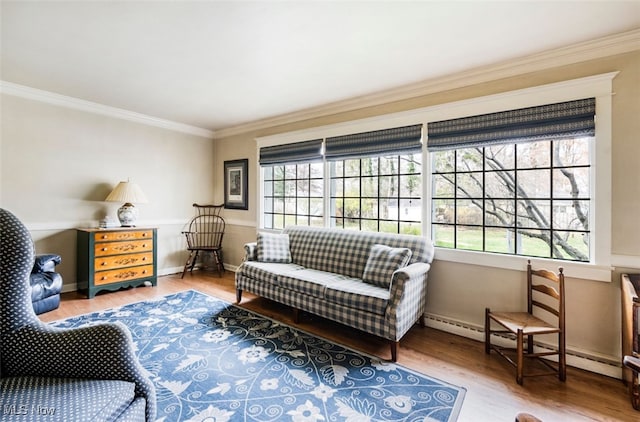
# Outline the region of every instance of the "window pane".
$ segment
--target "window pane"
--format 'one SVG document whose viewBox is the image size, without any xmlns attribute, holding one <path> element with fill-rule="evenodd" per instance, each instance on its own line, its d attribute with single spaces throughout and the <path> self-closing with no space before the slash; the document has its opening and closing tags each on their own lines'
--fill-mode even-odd
<svg viewBox="0 0 640 422">
<path fill-rule="evenodd" d="M 541 141 L 539 142 L 530 142 L 518 144 L 516 145 L 517 157 L 517 168 L 526 169 L 546 167 L 550 167 L 551 163 L 550 154 L 550 141 Z"/>
<path fill-rule="evenodd" d="M 396 222 L 387 221 L 381 220 L 380 222 L 380 226 L 379 230 L 380 232 L 389 233 L 398 233 L 398 223 Z"/>
<path fill-rule="evenodd" d="M 295 225 L 296 223 L 296 216 L 294 215 L 285 215 L 285 217 L 284 221 L 285 227 L 288 226 Z"/>
<path fill-rule="evenodd" d="M 297 166 L 295 165 L 285 165 L 285 178 L 288 179 L 295 179 L 296 177 L 297 172 L 296 170 Z"/>
<path fill-rule="evenodd" d="M 310 205 L 309 214 L 313 216 L 322 216 L 323 214 L 323 199 L 321 198 L 311 198 L 310 201 Z"/>
<path fill-rule="evenodd" d="M 550 170 L 544 170 L 535 170 L 519 171 L 517 174 L 517 182 L 520 189 L 519 196 L 521 197 L 536 198 L 551 198 L 550 179 Z"/>
<path fill-rule="evenodd" d="M 274 214 L 273 217 L 273 228 L 276 229 L 283 229 L 284 227 L 284 215 L 280 214 Z"/>
<path fill-rule="evenodd" d="M 458 225 L 456 231 L 456 247 L 460 249 L 471 250 L 483 250 L 483 231 L 482 227 L 469 227 Z"/>
<path fill-rule="evenodd" d="M 358 219 L 345 218 L 344 221 L 344 228 L 346 229 L 359 230 L 360 228 L 360 220 Z"/>
<path fill-rule="evenodd" d="M 284 194 L 284 182 L 282 181 L 275 181 L 274 184 L 274 193 L 273 191 L 274 196 L 283 196 Z"/>
<path fill-rule="evenodd" d="M 263 186 L 264 193 L 263 191 L 264 196 L 272 196 L 273 194 L 273 182 L 269 181 L 265 181 L 264 184 L 264 188 Z"/>
<path fill-rule="evenodd" d="M 587 137 L 579 138 L 559 140 L 554 141 L 554 166 L 558 167 L 562 166 L 585 165 L 590 165 L 589 148 L 589 142 L 591 138 Z"/>
<path fill-rule="evenodd" d="M 433 171 L 436 173 L 452 172 L 455 170 L 454 167 L 455 150 L 447 150 L 445 151 L 439 151 L 432 153 L 432 161 Z"/>
<path fill-rule="evenodd" d="M 398 174 L 399 169 L 398 158 L 397 156 L 393 157 L 379 157 L 379 174 L 389 175 L 393 175 Z"/>
<path fill-rule="evenodd" d="M 273 198 L 264 197 L 264 211 L 269 213 L 273 212 Z"/>
<path fill-rule="evenodd" d="M 554 258 L 583 261 L 588 261 L 590 244 L 589 246 L 589 234 L 582 232 L 572 232 L 554 231 L 555 236 L 554 241 L 556 246 L 554 253 Z"/>
<path fill-rule="evenodd" d="M 420 175 L 409 175 L 405 176 L 400 176 L 400 196 L 405 197 L 420 197 L 422 190 L 422 179 Z"/>
<path fill-rule="evenodd" d="M 296 194 L 297 189 L 296 182 L 295 180 L 285 180 L 285 191 L 284 193 L 285 197 L 294 197 Z"/>
<path fill-rule="evenodd" d="M 285 207 L 285 211 L 284 209 L 285 214 L 295 214 L 296 212 L 296 202 L 297 202 L 295 198 L 286 198 L 284 199 Z"/>
<path fill-rule="evenodd" d="M 359 197 L 360 195 L 360 179 L 358 178 L 349 178 L 344 180 L 345 184 L 345 196 L 348 197 Z"/>
<path fill-rule="evenodd" d="M 309 200 L 307 199 L 299 198 L 296 202 L 296 213 L 299 215 L 308 215 L 309 213 Z"/>
<path fill-rule="evenodd" d="M 553 177 L 554 197 L 559 198 L 589 198 L 589 185 L 590 169 L 582 167 L 580 168 L 566 168 L 553 171 Z"/>
<path fill-rule="evenodd" d="M 306 215 L 298 215 L 296 218 L 296 224 L 299 225 L 304 226 L 308 226 L 309 224 L 309 217 Z"/>
<path fill-rule="evenodd" d="M 487 228 L 485 231 L 485 240 L 486 244 L 485 249 L 488 252 L 515 254 L 515 231 L 510 229 L 494 228 Z"/>
<path fill-rule="evenodd" d="M 277 213 L 284 213 L 284 199 L 280 198 L 274 198 L 274 212 Z"/>
<path fill-rule="evenodd" d="M 432 221 L 438 223 L 453 224 L 455 215 L 455 200 L 433 200 L 433 206 Z"/>
<path fill-rule="evenodd" d="M 324 165 L 321 161 L 316 163 L 311 163 L 310 166 L 310 177 L 313 178 L 321 178 L 323 177 L 324 169 Z"/>
<path fill-rule="evenodd" d="M 519 239 L 517 239 L 518 244 L 521 245 L 521 250 L 520 254 L 531 256 L 546 257 L 551 257 L 550 248 L 548 241 L 550 237 L 550 231 L 544 230 L 519 230 L 518 233 Z"/>
<path fill-rule="evenodd" d="M 352 199 L 346 198 L 344 201 L 344 217 L 354 218 L 352 217 L 359 218 L 360 216 L 360 199 Z"/>
<path fill-rule="evenodd" d="M 398 176 L 383 176 L 379 178 L 379 187 L 380 197 L 394 197 L 398 195 Z"/>
<path fill-rule="evenodd" d="M 378 230 L 378 220 L 362 220 L 362 230 L 364 231 L 368 231 L 377 232 Z"/>
<path fill-rule="evenodd" d="M 378 197 L 378 177 L 365 177 L 361 179 L 362 185 L 362 190 L 361 195 L 364 197 Z"/>
<path fill-rule="evenodd" d="M 574 230 L 588 230 L 589 212 L 589 201 L 554 201 L 553 206 L 553 228 L 563 230 L 569 229 Z"/>
<path fill-rule="evenodd" d="M 280 165 L 272 167 L 274 172 L 273 175 L 274 180 L 280 180 L 284 179 L 284 166 Z"/>
<path fill-rule="evenodd" d="M 422 158 L 421 154 L 417 153 L 418 154 L 412 154 L 408 155 L 400 156 L 400 173 L 405 174 L 421 174 L 421 166 Z"/>
<path fill-rule="evenodd" d="M 400 224 L 400 234 L 420 235 L 422 234 L 421 225 L 420 223 L 402 222 Z"/>
<path fill-rule="evenodd" d="M 432 180 L 433 181 L 432 196 L 435 198 L 443 197 L 454 198 L 454 181 L 455 175 L 433 175 Z"/>
<path fill-rule="evenodd" d="M 455 226 L 437 224 L 432 226 L 432 232 L 434 245 L 440 247 L 445 247 L 450 248 L 455 247 L 454 240 L 454 230 Z"/>
<path fill-rule="evenodd" d="M 310 183 L 310 187 L 309 192 L 310 196 L 315 197 L 323 197 L 324 185 L 322 180 L 311 180 Z"/>
<path fill-rule="evenodd" d="M 324 225 L 324 219 L 322 218 L 314 217 L 310 217 L 310 225 L 314 227 L 323 227 Z"/>
<path fill-rule="evenodd" d="M 457 184 L 457 196 L 460 198 L 483 198 L 483 173 L 467 173 L 457 174 L 456 178 Z"/>
<path fill-rule="evenodd" d="M 344 171 L 345 171 L 344 175 L 347 176 L 359 176 L 360 174 L 360 160 L 358 159 L 351 159 L 349 160 L 345 160 L 344 163 Z"/>
<path fill-rule="evenodd" d="M 309 196 L 309 192 L 310 192 L 309 188 L 309 184 L 310 184 L 309 180 L 298 180 L 297 183 L 297 195 L 300 196 Z"/>
<path fill-rule="evenodd" d="M 377 158 L 363 158 L 361 161 L 361 168 L 362 176 L 372 176 L 377 175 Z"/>
<path fill-rule="evenodd" d="M 300 164 L 298 165 L 297 166 L 297 178 L 300 179 L 308 178 L 309 176 L 309 164 Z"/>
<path fill-rule="evenodd" d="M 519 227 L 532 228 L 543 228 L 545 229 L 550 228 L 551 212 L 551 201 L 521 200 L 517 200 L 517 212 L 518 216 L 517 221 Z"/>
<path fill-rule="evenodd" d="M 477 148 L 469 148 L 463 149 L 456 150 L 457 159 L 456 164 L 456 171 L 477 171 L 483 169 L 483 159 L 481 149 Z"/>
<path fill-rule="evenodd" d="M 457 208 L 457 219 L 456 223 L 460 224 L 483 225 L 483 213 L 481 208 L 476 205 L 470 200 L 456 200 Z"/>
<path fill-rule="evenodd" d="M 485 148 L 485 154 L 486 170 L 511 170 L 515 168 L 515 145 L 493 145 Z"/>
<path fill-rule="evenodd" d="M 493 200 L 489 199 L 485 201 L 485 225 L 492 226 L 511 227 L 515 227 L 515 201 L 511 200 Z"/>
<path fill-rule="evenodd" d="M 344 189 L 343 182 L 344 184 L 344 179 L 332 179 L 331 182 L 331 190 L 332 196 L 337 197 L 344 196 Z"/>
<path fill-rule="evenodd" d="M 362 204 L 361 217 L 363 218 L 378 219 L 378 199 L 362 199 Z"/>
<path fill-rule="evenodd" d="M 264 220 L 264 227 L 268 229 L 274 228 L 273 227 L 273 215 L 271 214 L 265 214 L 264 217 L 263 222 Z"/>
<path fill-rule="evenodd" d="M 515 185 L 515 172 L 511 171 L 502 171 L 492 172 L 494 171 L 485 173 L 485 193 L 488 198 L 515 198 L 515 193 L 514 189 Z"/>
<path fill-rule="evenodd" d="M 264 180 L 271 180 L 273 176 L 273 167 L 271 166 L 267 166 L 269 167 L 263 167 L 263 174 Z"/>
<path fill-rule="evenodd" d="M 414 221 L 418 222 L 421 221 L 422 211 L 422 201 L 418 199 L 400 199 L 399 216 L 399 220 L 404 221 Z"/>
</svg>

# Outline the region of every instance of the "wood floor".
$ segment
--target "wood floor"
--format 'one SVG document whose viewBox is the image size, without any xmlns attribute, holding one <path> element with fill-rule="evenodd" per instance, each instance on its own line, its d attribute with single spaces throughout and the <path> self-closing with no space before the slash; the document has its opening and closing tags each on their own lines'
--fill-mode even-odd
<svg viewBox="0 0 640 422">
<path fill-rule="evenodd" d="M 415 325 L 400 342 L 398 363 L 417 371 L 465 388 L 467 391 L 459 418 L 459 422 L 492 421 L 514 421 L 516 413 L 523 412 L 534 414 L 545 422 L 566 421 L 640 421 L 640 413 L 632 408 L 625 385 L 619 380 L 569 367 L 566 384 L 553 377 L 526 378 L 522 387 L 516 383 L 514 369 L 495 354 L 485 355 L 483 343 L 428 328 Z M 41 315 L 42 321 L 52 321 L 190 289 L 197 290 L 230 302 L 235 302 L 233 273 L 227 273 L 221 278 L 214 273 L 197 271 L 181 280 L 178 275 L 159 277 L 158 287 L 142 287 L 99 294 L 91 301 L 76 293 L 64 293 L 61 306 L 57 310 Z M 367 353 L 389 358 L 388 342 L 305 313 L 296 327 Z M 291 309 L 273 302 L 244 293 L 241 306 L 293 325 Z"/>
</svg>

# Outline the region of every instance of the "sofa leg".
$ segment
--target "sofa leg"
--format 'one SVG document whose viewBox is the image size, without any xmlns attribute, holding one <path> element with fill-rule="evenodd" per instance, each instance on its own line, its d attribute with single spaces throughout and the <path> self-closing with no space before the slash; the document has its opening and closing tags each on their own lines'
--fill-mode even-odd
<svg viewBox="0 0 640 422">
<path fill-rule="evenodd" d="M 236 289 L 236 303 L 240 304 L 239 303 L 241 302 L 242 290 L 240 289 Z"/>
<path fill-rule="evenodd" d="M 397 362 L 397 356 L 399 344 L 399 341 L 395 341 L 391 340 L 390 342 L 391 356 L 391 361 L 393 362 Z"/>
<path fill-rule="evenodd" d="M 293 320 L 295 324 L 298 324 L 300 321 L 300 310 L 296 308 L 293 308 Z"/>
<path fill-rule="evenodd" d="M 422 314 L 419 319 L 419 324 L 421 328 L 425 328 L 425 320 L 426 314 Z"/>
</svg>

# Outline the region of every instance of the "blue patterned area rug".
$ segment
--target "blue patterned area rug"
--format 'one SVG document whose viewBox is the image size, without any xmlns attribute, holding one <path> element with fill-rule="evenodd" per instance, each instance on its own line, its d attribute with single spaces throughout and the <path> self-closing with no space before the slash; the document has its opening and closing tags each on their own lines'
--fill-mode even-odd
<svg viewBox="0 0 640 422">
<path fill-rule="evenodd" d="M 341 421 L 455 421 L 462 405 L 464 389 L 412 371 L 401 366 L 362 354 L 191 289 L 155 300 L 142 302 L 51 323 L 58 327 L 77 327 L 104 321 L 120 321 L 130 329 L 137 347 L 138 356 L 156 385 L 158 400 L 158 421 Z"/>
</svg>

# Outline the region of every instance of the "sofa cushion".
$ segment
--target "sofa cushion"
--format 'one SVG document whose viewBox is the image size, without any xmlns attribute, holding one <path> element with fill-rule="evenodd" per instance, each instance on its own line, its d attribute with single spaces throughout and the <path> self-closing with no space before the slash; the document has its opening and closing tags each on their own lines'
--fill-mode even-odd
<svg viewBox="0 0 640 422">
<path fill-rule="evenodd" d="M 18 421 L 49 420 L 69 421 L 73 420 L 98 421 L 113 421 L 133 403 L 135 384 L 131 382 L 114 380 L 96 380 L 61 378 L 27 377 L 11 377 L 0 380 L 0 389 L 2 393 L 0 403 L 4 415 L 11 415 L 11 420 Z"/>
<path fill-rule="evenodd" d="M 261 262 L 284 263 L 291 263 L 292 261 L 291 254 L 289 248 L 289 234 L 259 233 L 257 237 L 257 260 Z"/>
<path fill-rule="evenodd" d="M 245 261 L 238 270 L 239 273 L 249 278 L 261 280 L 268 282 L 275 283 L 279 274 L 286 273 L 303 269 L 303 267 L 296 264 L 272 263 L 268 263 L 252 261 Z"/>
<path fill-rule="evenodd" d="M 385 313 L 390 295 L 389 289 L 365 283 L 361 279 L 349 278 L 326 288 L 325 293 L 325 300 L 344 305 L 350 308 L 355 308 L 381 315 Z"/>
<path fill-rule="evenodd" d="M 284 288 L 305 294 L 320 298 L 324 297 L 326 287 L 335 283 L 341 283 L 346 277 L 337 274 L 311 269 L 302 269 L 297 271 L 280 275 L 277 279 L 276 284 Z"/>
<path fill-rule="evenodd" d="M 388 246 L 379 244 L 374 244 L 371 248 L 369 255 L 362 277 L 363 281 L 384 288 L 389 288 L 392 278 L 393 273 L 397 270 L 407 265 L 411 257 L 411 250 L 407 248 L 392 248 Z"/>
</svg>

